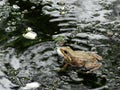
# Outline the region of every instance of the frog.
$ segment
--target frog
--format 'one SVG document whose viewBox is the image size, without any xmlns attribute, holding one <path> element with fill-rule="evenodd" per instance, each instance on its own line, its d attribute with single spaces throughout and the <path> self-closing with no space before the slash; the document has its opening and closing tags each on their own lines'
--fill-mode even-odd
<svg viewBox="0 0 120 90">
<path fill-rule="evenodd" d="M 90 73 L 98 69 L 102 66 L 102 63 L 100 61 L 104 59 L 101 57 L 101 56 L 94 52 L 87 51 L 77 50 L 73 50 L 71 47 L 67 46 L 63 46 L 65 47 L 61 47 L 57 48 L 57 51 L 60 56 L 64 57 L 64 60 L 65 64 L 61 69 L 61 71 L 64 71 L 70 64 L 70 66 L 81 67 L 85 68 L 87 70 L 86 73 Z"/>
</svg>

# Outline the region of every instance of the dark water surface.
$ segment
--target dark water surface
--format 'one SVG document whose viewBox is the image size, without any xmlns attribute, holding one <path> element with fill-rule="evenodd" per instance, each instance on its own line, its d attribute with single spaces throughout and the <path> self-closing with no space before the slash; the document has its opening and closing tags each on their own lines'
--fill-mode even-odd
<svg viewBox="0 0 120 90">
<path fill-rule="evenodd" d="M 0 3 L 0 90 L 21 90 L 20 87 L 22 87 L 26 84 L 32 82 L 39 82 L 40 86 L 37 90 L 119 90 L 120 86 L 120 26 L 120 0 L 1 0 Z M 104 60 L 102 61 L 103 65 L 100 69 L 93 73 L 89 74 L 84 73 L 80 68 L 69 67 L 65 72 L 58 72 L 58 70 L 63 64 L 64 59 L 58 56 L 56 50 L 59 45 L 60 40 L 71 47 L 75 50 L 79 50 L 92 51 L 96 52 L 102 56 Z M 26 32 L 26 28 L 31 27 L 33 31 L 37 33 L 38 37 L 34 40 L 25 39 L 22 34 Z"/>
</svg>

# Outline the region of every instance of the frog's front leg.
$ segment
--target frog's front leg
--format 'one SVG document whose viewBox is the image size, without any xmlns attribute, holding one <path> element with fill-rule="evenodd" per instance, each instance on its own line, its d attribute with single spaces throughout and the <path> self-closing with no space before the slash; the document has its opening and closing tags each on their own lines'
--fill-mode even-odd
<svg viewBox="0 0 120 90">
<path fill-rule="evenodd" d="M 66 63 L 60 70 L 61 71 L 65 71 L 69 64 Z"/>
<path fill-rule="evenodd" d="M 88 63 L 90 64 L 86 64 L 85 67 L 85 68 L 89 70 L 90 71 L 85 72 L 88 73 L 90 73 L 100 68 L 102 65 L 101 63 Z"/>
</svg>

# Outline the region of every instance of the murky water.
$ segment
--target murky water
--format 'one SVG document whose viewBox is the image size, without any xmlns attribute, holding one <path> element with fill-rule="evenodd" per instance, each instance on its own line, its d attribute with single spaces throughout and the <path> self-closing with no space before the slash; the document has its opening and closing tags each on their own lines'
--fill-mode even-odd
<svg viewBox="0 0 120 90">
<path fill-rule="evenodd" d="M 120 23 L 120 11 L 119 13 L 120 7 L 120 1 L 114 0 L 16 0 L 2 0 L 0 3 L 0 90 L 22 90 L 19 88 L 24 87 L 26 83 L 35 82 L 39 82 L 40 86 L 37 90 L 119 90 L 120 86 L 120 59 L 119 61 L 120 55 L 120 29 L 119 31 Z M 86 74 L 79 68 L 70 67 L 63 73 L 58 71 L 63 64 L 64 59 L 58 56 L 56 50 L 57 47 L 61 44 L 57 42 L 61 40 L 75 50 L 79 50 L 92 51 L 96 52 L 102 56 L 104 60 L 102 62 L 103 64 L 101 68 L 94 73 Z M 37 33 L 38 37 L 34 40 L 25 39 L 22 35 L 26 32 L 26 28 L 31 27 L 33 31 Z"/>
</svg>

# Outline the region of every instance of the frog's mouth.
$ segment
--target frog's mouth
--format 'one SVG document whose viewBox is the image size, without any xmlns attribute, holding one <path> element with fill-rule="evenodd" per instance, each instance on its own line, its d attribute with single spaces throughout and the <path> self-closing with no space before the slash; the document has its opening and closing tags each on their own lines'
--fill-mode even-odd
<svg viewBox="0 0 120 90">
<path fill-rule="evenodd" d="M 58 55 L 62 56 L 63 58 L 64 56 L 64 55 L 62 51 L 64 51 L 60 49 L 62 48 L 58 47 L 57 50 Z"/>
<path fill-rule="evenodd" d="M 72 61 L 70 57 L 69 56 L 68 52 L 63 49 L 60 47 L 58 47 L 57 50 L 58 55 L 59 55 L 63 57 L 64 57 L 65 61 L 68 63 Z"/>
</svg>

